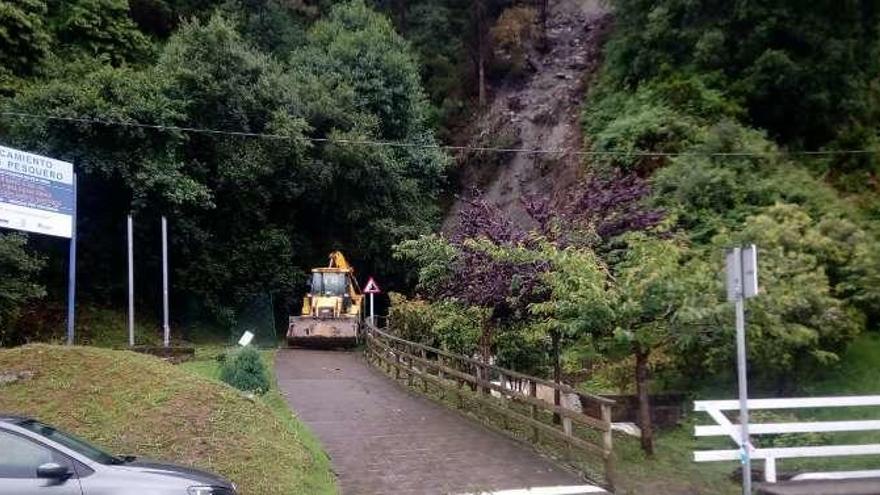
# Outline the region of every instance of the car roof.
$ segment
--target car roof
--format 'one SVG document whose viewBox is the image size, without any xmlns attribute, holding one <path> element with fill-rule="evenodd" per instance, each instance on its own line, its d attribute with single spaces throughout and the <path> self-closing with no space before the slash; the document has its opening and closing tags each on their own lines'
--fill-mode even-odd
<svg viewBox="0 0 880 495">
<path fill-rule="evenodd" d="M 25 421 L 31 420 L 33 419 L 25 416 L 8 414 L 4 414 L 0 413 L 0 422 L 11 423 L 16 424 L 21 423 Z"/>
</svg>

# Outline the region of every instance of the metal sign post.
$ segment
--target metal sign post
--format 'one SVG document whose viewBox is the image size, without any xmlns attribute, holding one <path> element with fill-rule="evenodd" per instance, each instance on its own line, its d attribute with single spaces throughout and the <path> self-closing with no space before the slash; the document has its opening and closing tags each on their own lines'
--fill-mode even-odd
<svg viewBox="0 0 880 495">
<path fill-rule="evenodd" d="M 0 227 L 27 232 L 49 235 L 69 239 L 69 274 L 68 279 L 67 342 L 70 346 L 74 343 L 76 262 L 76 179 L 72 164 L 47 157 L 0 146 Z"/>
<path fill-rule="evenodd" d="M 168 275 L 168 257 L 167 234 L 167 221 L 164 214 L 161 219 L 162 241 L 162 261 L 163 283 L 163 329 L 164 333 L 163 340 L 164 347 L 169 347 L 170 343 L 169 308 Z"/>
<path fill-rule="evenodd" d="M 374 297 L 376 293 L 381 293 L 381 290 L 376 283 L 374 279 L 370 277 L 363 291 L 365 293 L 369 294 L 370 298 L 370 321 L 371 325 L 375 326 L 375 316 Z"/>
<path fill-rule="evenodd" d="M 743 469 L 743 494 L 751 495 L 751 446 L 749 438 L 749 422 L 747 372 L 747 352 L 745 326 L 744 303 L 745 298 L 755 297 L 758 293 L 757 276 L 757 250 L 754 244 L 743 248 L 732 248 L 726 252 L 727 294 L 728 300 L 735 303 L 736 325 L 737 369 L 740 407 L 740 436 L 741 458 Z"/>
<path fill-rule="evenodd" d="M 128 320 L 129 342 L 129 347 L 134 347 L 135 343 L 134 326 L 135 321 L 134 308 L 134 269 L 133 246 L 133 219 L 131 213 L 127 217 L 127 253 L 128 275 Z"/>
<path fill-rule="evenodd" d="M 75 310 L 76 276 L 76 249 L 77 245 L 76 230 L 76 195 L 77 181 L 75 173 L 72 178 L 73 194 L 73 209 L 71 217 L 71 234 L 69 244 L 69 256 L 68 297 L 67 320 L 67 345 L 73 345 L 75 337 Z"/>
</svg>

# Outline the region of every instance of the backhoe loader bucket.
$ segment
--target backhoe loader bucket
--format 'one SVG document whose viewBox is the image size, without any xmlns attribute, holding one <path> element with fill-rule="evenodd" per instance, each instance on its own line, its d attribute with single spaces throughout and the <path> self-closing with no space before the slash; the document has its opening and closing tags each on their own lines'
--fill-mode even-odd
<svg viewBox="0 0 880 495">
<path fill-rule="evenodd" d="M 289 326 L 287 336 L 288 344 L 293 347 L 328 348 L 352 347 L 358 344 L 360 326 L 357 318 L 322 319 L 309 316 L 292 316 L 289 320 Z"/>
</svg>

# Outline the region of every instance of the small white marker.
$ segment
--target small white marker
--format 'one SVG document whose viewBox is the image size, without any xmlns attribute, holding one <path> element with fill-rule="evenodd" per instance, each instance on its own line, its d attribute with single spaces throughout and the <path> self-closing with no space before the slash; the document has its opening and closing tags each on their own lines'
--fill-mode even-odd
<svg viewBox="0 0 880 495">
<path fill-rule="evenodd" d="M 244 333 L 238 342 L 239 345 L 244 347 L 249 345 L 253 339 L 254 338 L 254 334 L 253 333 L 249 331 L 245 331 Z"/>
</svg>

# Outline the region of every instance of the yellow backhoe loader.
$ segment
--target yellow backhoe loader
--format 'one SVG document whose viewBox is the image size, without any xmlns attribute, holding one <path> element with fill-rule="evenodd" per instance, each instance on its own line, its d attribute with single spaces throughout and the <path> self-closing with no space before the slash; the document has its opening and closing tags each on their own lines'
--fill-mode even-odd
<svg viewBox="0 0 880 495">
<path fill-rule="evenodd" d="M 354 276 L 354 271 L 341 252 L 335 251 L 329 255 L 329 266 L 312 269 L 308 293 L 304 296 L 301 316 L 290 316 L 287 337 L 289 345 L 303 347 L 322 347 L 327 348 L 352 346 L 357 344 L 361 328 L 361 315 L 363 295 Z"/>
</svg>

